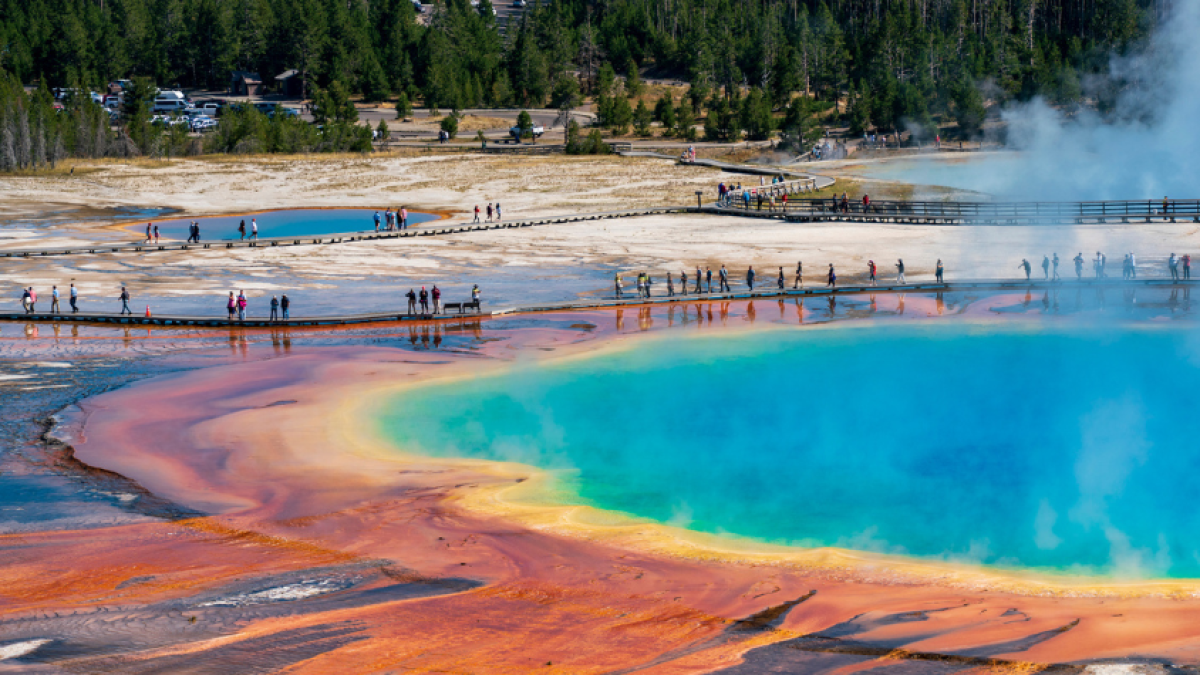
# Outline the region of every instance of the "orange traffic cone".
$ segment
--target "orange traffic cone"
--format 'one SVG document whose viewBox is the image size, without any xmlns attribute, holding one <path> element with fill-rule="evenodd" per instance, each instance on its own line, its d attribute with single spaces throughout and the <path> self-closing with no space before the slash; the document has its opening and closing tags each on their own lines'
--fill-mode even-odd
<svg viewBox="0 0 1200 675">
<path fill-rule="evenodd" d="M 151 317 L 151 311 L 148 305 L 147 304 L 145 316 L 148 318 Z"/>
</svg>

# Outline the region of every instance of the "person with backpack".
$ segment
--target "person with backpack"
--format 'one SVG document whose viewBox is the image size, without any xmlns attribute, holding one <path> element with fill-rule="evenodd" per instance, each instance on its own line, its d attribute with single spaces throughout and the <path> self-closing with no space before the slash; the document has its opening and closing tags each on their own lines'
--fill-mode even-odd
<svg viewBox="0 0 1200 675">
<path fill-rule="evenodd" d="M 868 260 L 869 281 L 872 286 L 877 286 L 877 269 L 876 265 L 872 260 Z"/>
<path fill-rule="evenodd" d="M 240 237 L 240 241 L 244 241 L 246 234 L 246 225 L 244 219 L 242 219 L 238 228 L 239 235 Z"/>
<path fill-rule="evenodd" d="M 902 259 L 898 259 L 898 263 L 895 265 L 897 269 L 897 282 L 901 284 L 906 283 L 905 276 L 905 267 Z"/>
<path fill-rule="evenodd" d="M 837 279 L 834 266 L 832 263 L 830 263 L 827 275 L 827 287 L 836 288 L 836 281 Z"/>
<path fill-rule="evenodd" d="M 122 303 L 122 308 L 120 312 L 121 315 L 128 314 L 133 315 L 132 311 L 129 307 L 128 303 L 131 297 L 126 287 L 122 285 L 119 297 Z"/>
<path fill-rule="evenodd" d="M 239 291 L 239 294 L 237 298 L 237 302 L 238 316 L 240 321 L 244 321 L 246 318 L 248 304 L 248 300 L 243 291 Z"/>
<path fill-rule="evenodd" d="M 728 273 L 724 265 L 722 265 L 719 271 L 719 292 L 727 292 L 731 291 L 728 281 Z"/>
<path fill-rule="evenodd" d="M 21 301 L 23 309 L 26 314 L 32 313 L 31 288 L 22 288 L 23 292 Z"/>
</svg>

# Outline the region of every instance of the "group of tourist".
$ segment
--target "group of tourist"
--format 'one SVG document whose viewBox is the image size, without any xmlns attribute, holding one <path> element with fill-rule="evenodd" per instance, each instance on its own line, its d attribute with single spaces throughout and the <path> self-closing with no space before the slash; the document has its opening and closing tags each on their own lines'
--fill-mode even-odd
<svg viewBox="0 0 1200 675">
<path fill-rule="evenodd" d="M 238 226 L 239 240 L 242 241 L 246 240 L 247 236 L 247 228 L 245 220 L 243 218 Z M 252 218 L 250 226 L 250 239 L 256 241 L 258 237 L 258 228 L 256 218 Z"/>
<path fill-rule="evenodd" d="M 1173 251 L 1167 259 L 1168 272 L 1173 281 L 1190 280 L 1190 254 L 1178 258 Z M 1062 280 L 1058 271 L 1060 259 L 1056 252 L 1049 256 L 1044 256 L 1041 266 L 1045 280 L 1054 281 Z M 1137 278 L 1137 263 L 1135 254 L 1129 252 L 1123 256 L 1122 267 L 1122 280 L 1132 280 Z M 1092 271 L 1095 279 L 1103 279 L 1108 277 L 1106 270 L 1107 256 L 1098 250 L 1091 260 Z M 1086 259 L 1080 251 L 1072 260 L 1077 278 L 1082 281 Z M 1031 280 L 1032 264 L 1026 259 L 1022 259 L 1017 268 L 1024 271 L 1026 280 Z"/>
<path fill-rule="evenodd" d="M 500 202 L 493 203 L 488 203 L 486 207 L 486 222 L 493 222 L 493 218 L 497 222 L 502 221 L 502 212 Z M 473 223 L 481 223 L 481 208 L 477 203 L 474 207 L 474 218 Z"/>
<path fill-rule="evenodd" d="M 421 315 L 444 314 L 445 309 L 442 303 L 442 291 L 435 285 L 428 291 L 423 285 L 418 293 L 411 288 L 405 295 L 408 301 L 407 314 L 417 316 L 419 307 Z M 470 303 L 477 308 L 480 302 L 481 294 L 479 287 L 476 283 L 472 288 Z"/>
<path fill-rule="evenodd" d="M 22 288 L 22 297 L 21 301 L 24 312 L 28 314 L 32 314 L 36 313 L 37 293 L 33 286 Z M 61 310 L 60 303 L 61 296 L 58 287 L 54 285 L 51 292 L 51 313 L 59 314 Z M 69 286 L 68 298 L 72 313 L 78 313 L 78 291 L 73 283 Z"/>
<path fill-rule="evenodd" d="M 231 290 L 227 302 L 227 310 L 228 320 L 233 321 L 236 316 L 239 321 L 246 321 L 247 311 L 249 303 L 244 291 L 239 290 L 236 296 Z M 291 301 L 287 295 L 283 293 L 282 297 L 272 296 L 269 304 L 271 321 L 286 320 L 290 319 L 290 307 Z"/>
<path fill-rule="evenodd" d="M 407 209 L 403 206 L 394 211 L 389 207 L 382 216 L 378 211 L 375 211 L 373 218 L 375 232 L 386 231 L 393 231 L 406 230 L 409 226 Z"/>
</svg>

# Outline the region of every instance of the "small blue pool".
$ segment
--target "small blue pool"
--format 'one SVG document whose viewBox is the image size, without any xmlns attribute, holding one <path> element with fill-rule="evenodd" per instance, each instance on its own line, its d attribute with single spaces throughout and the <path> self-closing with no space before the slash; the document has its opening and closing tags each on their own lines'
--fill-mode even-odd
<svg viewBox="0 0 1200 675">
<path fill-rule="evenodd" d="M 246 228 L 246 236 L 250 235 L 252 220 L 257 220 L 259 237 L 313 236 L 370 231 L 374 231 L 374 209 L 291 209 L 244 215 L 200 217 L 154 221 L 146 221 L 158 226 L 161 238 L 183 240 L 189 238 L 188 225 L 193 220 L 200 222 L 201 241 L 228 240 L 239 240 L 239 226 L 244 220 Z M 408 227 L 438 219 L 438 215 L 408 211 Z M 145 235 L 146 223 L 130 225 L 130 230 Z M 385 212 L 380 210 L 381 228 L 386 225 Z"/>
</svg>

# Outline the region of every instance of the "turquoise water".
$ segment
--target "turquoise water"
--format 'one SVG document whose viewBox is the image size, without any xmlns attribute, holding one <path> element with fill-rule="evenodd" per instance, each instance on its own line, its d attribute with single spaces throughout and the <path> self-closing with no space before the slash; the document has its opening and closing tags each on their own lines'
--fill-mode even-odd
<svg viewBox="0 0 1200 675">
<path fill-rule="evenodd" d="M 201 241 L 239 240 L 238 226 L 244 220 L 246 224 L 246 235 L 250 234 L 252 219 L 257 219 L 260 237 L 295 236 L 310 236 L 367 231 L 374 231 L 374 209 L 292 209 L 266 212 L 250 215 L 207 217 L 148 221 L 159 226 L 161 237 L 184 240 L 189 236 L 188 225 L 192 220 L 198 220 L 201 227 Z M 438 219 L 436 214 L 409 212 L 409 226 Z M 127 228 L 144 236 L 147 223 L 139 223 Z M 386 225 L 385 211 L 380 210 L 381 228 Z"/>
<path fill-rule="evenodd" d="M 391 400 L 380 424 L 402 449 L 423 454 L 515 461 L 557 471 L 581 502 L 706 532 L 729 533 L 776 543 L 838 546 L 934 559 L 1125 577 L 1200 577 L 1200 449 L 1194 424 L 1200 400 L 1200 344 L 1189 330 L 1176 328 L 1129 330 L 1085 326 L 985 327 L 964 323 L 929 326 L 883 325 L 825 330 L 772 330 L 699 337 L 668 336 L 635 341 L 631 350 L 562 363 L 536 363 L 464 383 L 428 385 Z"/>
</svg>

